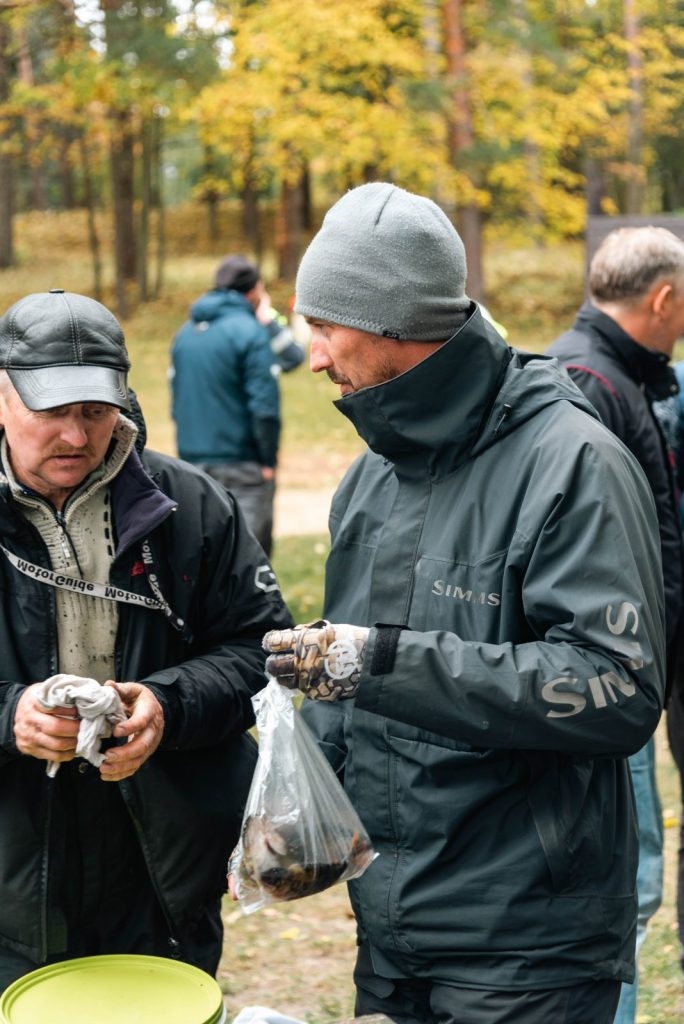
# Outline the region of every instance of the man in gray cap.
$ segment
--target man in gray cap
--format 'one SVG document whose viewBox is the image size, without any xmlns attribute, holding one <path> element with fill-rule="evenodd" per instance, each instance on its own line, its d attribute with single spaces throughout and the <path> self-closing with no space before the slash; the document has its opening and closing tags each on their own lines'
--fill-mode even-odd
<svg viewBox="0 0 684 1024">
<path fill-rule="evenodd" d="M 217 479 L 236 496 L 251 527 L 267 555 L 271 554 L 276 470 L 281 424 L 278 373 L 296 368 L 305 358 L 287 323 L 272 310 L 258 267 L 238 253 L 225 257 L 216 269 L 215 286 L 192 305 L 189 318 L 174 337 L 172 349 L 172 414 L 175 422 L 179 455 Z"/>
<path fill-rule="evenodd" d="M 214 974 L 223 948 L 220 906 L 227 857 L 235 842 L 254 763 L 254 744 L 244 732 L 253 722 L 250 698 L 263 684 L 262 629 L 291 623 L 269 565 L 230 496 L 214 481 L 178 460 L 136 448 L 137 428 L 129 417 L 128 359 L 121 327 L 106 307 L 88 297 L 56 290 L 21 298 L 0 320 L 0 623 L 2 675 L 0 717 L 0 989 L 40 965 L 92 954 L 141 953 L 178 958 Z M 92 734 L 93 708 L 100 719 L 97 737 Z"/>
<path fill-rule="evenodd" d="M 462 241 L 444 213 L 431 200 L 379 182 L 351 190 L 330 209 L 298 268 L 295 308 L 311 323 L 311 369 L 328 375 L 341 391 L 336 404 L 369 446 L 347 473 L 332 502 L 324 621 L 266 635 L 267 671 L 307 694 L 303 712 L 348 791 L 380 855 L 349 890 L 358 923 L 357 1014 L 382 1013 L 403 1024 L 610 1024 L 623 982 L 634 977 L 637 842 L 627 756 L 642 747 L 658 723 L 664 696 L 664 616 L 657 519 L 648 483 L 635 460 L 599 421 L 589 403 L 555 362 L 511 349 L 465 294 L 466 264 Z"/>
</svg>

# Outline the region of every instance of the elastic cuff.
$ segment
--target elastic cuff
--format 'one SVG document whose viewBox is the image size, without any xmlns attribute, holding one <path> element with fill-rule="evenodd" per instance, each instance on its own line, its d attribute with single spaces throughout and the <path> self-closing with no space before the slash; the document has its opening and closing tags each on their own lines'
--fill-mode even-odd
<svg viewBox="0 0 684 1024">
<path fill-rule="evenodd" d="M 180 698 L 173 684 L 164 686 L 154 683 L 148 683 L 142 680 L 142 685 L 146 686 L 154 695 L 160 703 L 164 717 L 164 732 L 161 745 L 167 748 L 173 746 L 175 729 L 176 724 L 179 720 L 181 708 Z"/>
<path fill-rule="evenodd" d="M 393 671 L 398 643 L 401 632 L 408 627 L 396 625 L 376 624 L 377 636 L 370 668 L 370 676 L 384 675 Z"/>
</svg>

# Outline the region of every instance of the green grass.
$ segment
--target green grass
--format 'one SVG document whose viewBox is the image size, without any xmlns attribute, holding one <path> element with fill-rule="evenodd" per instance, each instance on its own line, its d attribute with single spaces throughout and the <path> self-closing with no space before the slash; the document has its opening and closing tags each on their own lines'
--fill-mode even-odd
<svg viewBox="0 0 684 1024">
<path fill-rule="evenodd" d="M 678 776 L 668 748 L 664 720 L 658 729 L 657 742 L 658 785 L 663 808 L 665 857 L 664 888 L 663 904 L 652 920 L 641 954 L 639 1000 L 637 1010 L 637 1024 L 673 1024 L 684 1019 L 684 976 L 678 962 L 681 952 L 676 927 L 676 865 L 681 807 Z"/>
<path fill-rule="evenodd" d="M 309 622 L 321 617 L 325 560 L 329 547 L 327 535 L 320 536 L 296 536 L 279 538 L 274 545 L 273 566 L 293 617 L 297 623 Z"/>
</svg>

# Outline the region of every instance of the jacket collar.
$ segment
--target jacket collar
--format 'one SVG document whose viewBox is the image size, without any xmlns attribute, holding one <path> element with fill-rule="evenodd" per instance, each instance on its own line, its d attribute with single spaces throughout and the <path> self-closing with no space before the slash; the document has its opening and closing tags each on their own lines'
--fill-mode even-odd
<svg viewBox="0 0 684 1024">
<path fill-rule="evenodd" d="M 209 322 L 236 311 L 256 317 L 255 309 L 245 295 L 235 290 L 213 289 L 200 297 L 191 307 L 191 320 L 196 323 Z"/>
<path fill-rule="evenodd" d="M 105 462 L 111 471 L 107 473 L 111 494 L 113 515 L 118 539 L 117 554 L 136 541 L 145 537 L 175 509 L 177 503 L 163 492 L 147 472 L 134 445 L 136 429 L 122 415 L 116 428 L 112 446 Z M 0 501 L 4 501 L 8 509 L 13 505 L 10 482 L 0 466 Z M 25 529 L 26 521 L 23 516 L 12 515 L 2 527 L 8 534 Z M 98 473 L 98 487 L 101 477 Z"/>
<path fill-rule="evenodd" d="M 598 335 L 611 350 L 613 357 L 620 361 L 629 377 L 641 385 L 651 401 L 672 397 L 679 390 L 674 370 L 669 364 L 669 357 L 664 353 L 653 351 L 635 341 L 614 319 L 603 312 L 590 302 L 586 302 L 581 308 L 576 319 L 575 328 L 580 331 Z"/>
<path fill-rule="evenodd" d="M 146 536 L 176 509 L 177 503 L 162 491 L 146 470 L 136 449 L 133 449 L 114 481 L 111 490 L 113 515 L 117 531 L 117 554 L 136 541 Z"/>
<path fill-rule="evenodd" d="M 392 380 L 360 390 L 337 400 L 334 404 L 354 425 L 359 434 L 372 450 L 391 461 L 403 473 L 437 476 L 450 472 L 468 456 L 487 418 L 512 355 L 511 351 L 496 331 L 485 322 L 478 307 L 473 302 L 466 321 L 446 343 L 421 362 Z"/>
</svg>

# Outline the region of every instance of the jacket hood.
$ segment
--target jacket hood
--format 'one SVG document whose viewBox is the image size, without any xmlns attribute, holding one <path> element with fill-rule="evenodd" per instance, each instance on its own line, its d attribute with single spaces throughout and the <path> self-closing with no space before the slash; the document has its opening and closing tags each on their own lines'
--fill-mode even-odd
<svg viewBox="0 0 684 1024">
<path fill-rule="evenodd" d="M 213 289 L 200 297 L 190 308 L 190 319 L 196 323 L 211 321 L 236 310 L 241 310 L 255 315 L 253 307 L 245 295 L 235 290 Z"/>
<path fill-rule="evenodd" d="M 359 434 L 372 450 L 391 461 L 404 471 L 424 472 L 426 465 L 430 476 L 437 477 L 450 472 L 472 455 L 492 445 L 551 403 L 566 399 L 598 419 L 593 408 L 555 359 L 519 352 L 509 347 L 473 304 L 467 321 L 443 346 L 406 372 L 387 382 L 363 389 L 337 400 L 334 404 L 353 423 Z"/>
</svg>

